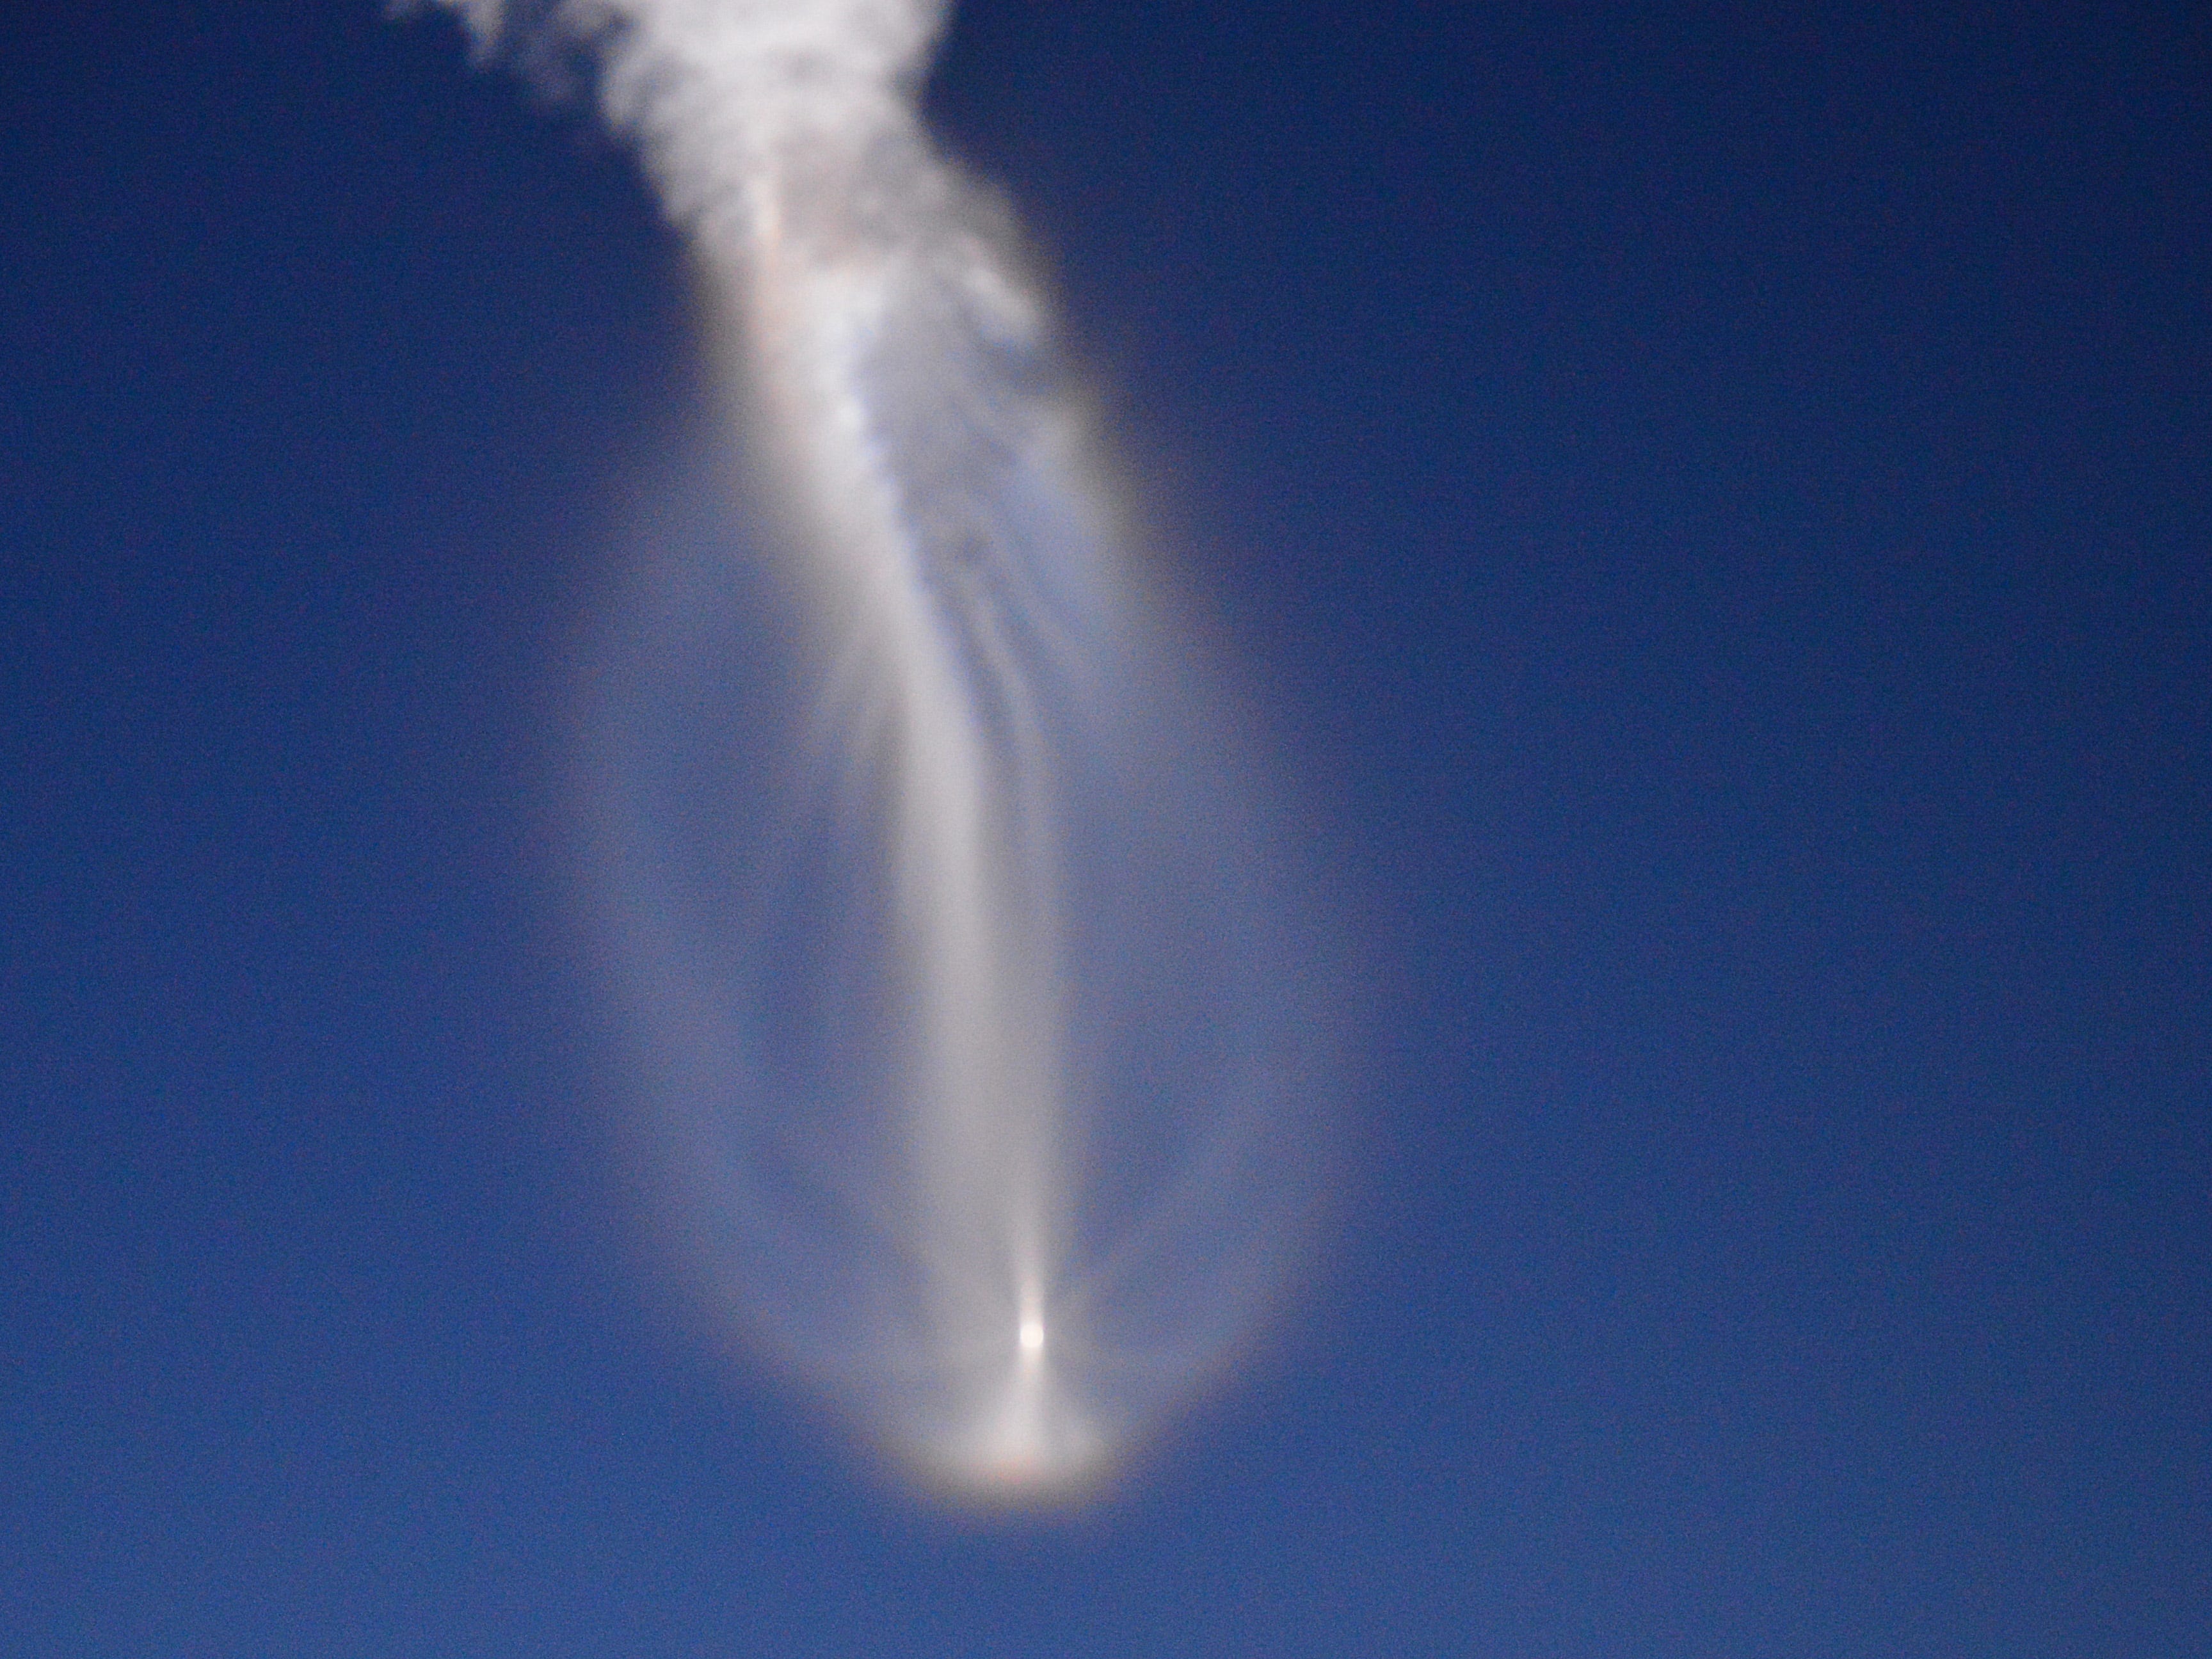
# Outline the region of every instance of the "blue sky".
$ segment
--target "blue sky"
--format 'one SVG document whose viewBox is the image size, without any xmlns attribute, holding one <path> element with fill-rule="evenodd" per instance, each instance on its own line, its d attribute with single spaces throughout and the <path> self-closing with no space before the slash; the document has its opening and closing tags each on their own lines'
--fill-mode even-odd
<svg viewBox="0 0 2212 1659">
<path fill-rule="evenodd" d="M 609 585 L 623 507 L 698 395 L 682 258 L 627 161 L 585 112 L 468 68 L 446 23 L 255 2 L 12 15 L 0 76 L 0 1647 L 52 1655 L 2166 1655 L 2212 1643 L 2212 34 L 2185 7 L 1879 16 L 1862 9 L 970 3 L 957 18 L 930 102 L 947 143 L 1007 187 L 1036 234 L 1136 463 L 1304 771 L 1374 965 L 1352 1098 L 1365 1170 L 1303 1316 L 1105 1510 L 1037 1527 L 947 1519 L 886 1486 L 791 1400 L 696 1342 L 635 1261 L 604 1121 L 618 1054 L 574 930 L 564 699 Z"/>
</svg>

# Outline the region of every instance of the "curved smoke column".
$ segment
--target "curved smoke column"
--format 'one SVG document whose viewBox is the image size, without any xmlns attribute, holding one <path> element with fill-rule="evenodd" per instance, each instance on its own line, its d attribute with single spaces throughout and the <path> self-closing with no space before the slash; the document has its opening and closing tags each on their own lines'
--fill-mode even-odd
<svg viewBox="0 0 2212 1659">
<path fill-rule="evenodd" d="M 934 0 L 592 0 L 533 18 L 530 35 L 589 44 L 610 120 L 633 137 L 702 264 L 740 425 L 747 514 L 708 503 L 669 523 L 603 674 L 594 773 L 619 963 L 649 1034 L 659 1162 L 677 1229 L 717 1309 L 903 1456 L 968 1491 L 1023 1495 L 1091 1478 L 1234 1350 L 1277 1285 L 1314 1188 L 1311 945 L 1219 695 L 1174 641 L 1170 606 L 1126 555 L 1041 298 L 1014 256 L 1002 209 L 934 152 L 915 102 L 944 6 Z M 495 0 L 452 0 L 484 44 L 516 27 Z"/>
</svg>

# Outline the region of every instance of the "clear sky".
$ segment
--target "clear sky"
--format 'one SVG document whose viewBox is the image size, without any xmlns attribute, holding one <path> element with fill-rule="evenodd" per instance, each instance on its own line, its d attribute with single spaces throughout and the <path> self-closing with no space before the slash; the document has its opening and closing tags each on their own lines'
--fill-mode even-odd
<svg viewBox="0 0 2212 1659">
<path fill-rule="evenodd" d="M 885 1484 L 797 1404 L 698 1342 L 638 1263 L 605 1127 L 617 1053 L 576 928 L 565 775 L 573 666 L 609 591 L 622 513 L 698 395 L 684 264 L 641 183 L 586 110 L 468 68 L 454 28 L 336 0 L 11 9 L 0 31 L 0 1651 L 62 1656 L 2185 1656 L 2212 1650 L 2212 44 L 2201 8 L 1817 9 L 971 0 L 929 94 L 940 133 L 1020 204 L 1150 493 L 1302 772 L 1365 956 L 1352 1113 L 1364 1162 L 1304 1313 L 1107 1508 L 1040 1527 L 951 1520 Z"/>
</svg>

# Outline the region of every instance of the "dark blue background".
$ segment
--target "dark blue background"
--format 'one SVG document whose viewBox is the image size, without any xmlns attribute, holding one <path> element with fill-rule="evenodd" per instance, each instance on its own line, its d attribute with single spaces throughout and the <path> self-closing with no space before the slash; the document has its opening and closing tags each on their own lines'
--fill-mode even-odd
<svg viewBox="0 0 2212 1659">
<path fill-rule="evenodd" d="M 885 1490 L 807 1419 L 690 1342 L 630 1261 L 599 1122 L 612 1060 L 570 914 L 562 700 L 605 580 L 621 503 L 696 393 L 682 259 L 618 149 L 503 76 L 470 76 L 447 24 L 264 0 L 219 7 L 10 8 L 0 66 L 0 1650 L 32 1655 L 2172 1655 L 2212 1645 L 2212 40 L 2201 9 L 1604 8 L 972 0 L 931 94 L 942 131 L 1020 202 L 1237 647 L 1340 829 L 1356 927 L 1386 961 L 1355 1096 L 1370 1169 L 1307 1318 L 1109 1510 L 1036 1529 L 947 1522 Z"/>
</svg>

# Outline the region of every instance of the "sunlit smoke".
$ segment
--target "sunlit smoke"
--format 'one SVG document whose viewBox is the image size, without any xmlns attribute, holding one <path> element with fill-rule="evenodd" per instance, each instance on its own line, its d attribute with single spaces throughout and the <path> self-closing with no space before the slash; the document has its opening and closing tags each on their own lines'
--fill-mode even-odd
<svg viewBox="0 0 2212 1659">
<path fill-rule="evenodd" d="M 592 739 L 600 866 L 620 972 L 648 1034 L 656 1157 L 673 1229 L 716 1308 L 902 1457 L 963 1490 L 1022 1495 L 1083 1486 L 1240 1345 L 1274 1290 L 1312 1192 L 1316 964 L 1282 844 L 1219 695 L 1128 553 L 1042 299 L 1016 255 L 1003 208 L 938 155 L 915 104 L 945 7 L 933 0 L 576 0 L 520 21 L 493 0 L 450 0 L 483 43 L 570 41 L 596 54 L 607 116 L 633 138 L 704 268 L 742 455 L 656 519 L 642 576 L 605 656 Z"/>
</svg>

